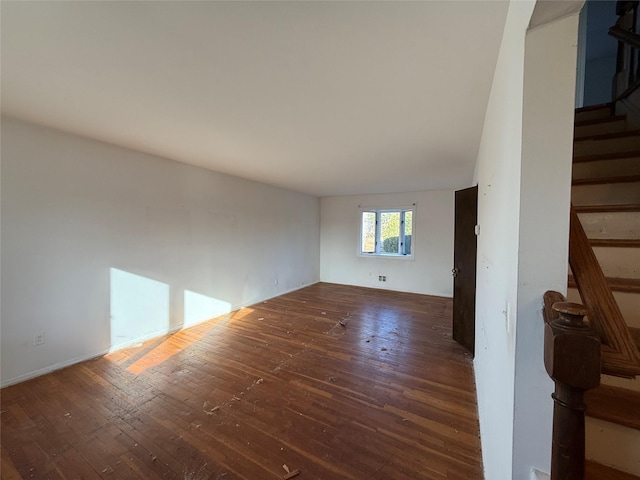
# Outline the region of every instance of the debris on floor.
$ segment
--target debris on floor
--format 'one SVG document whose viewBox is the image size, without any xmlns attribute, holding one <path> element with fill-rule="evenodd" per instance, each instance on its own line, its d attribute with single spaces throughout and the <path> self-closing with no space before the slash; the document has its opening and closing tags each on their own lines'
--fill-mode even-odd
<svg viewBox="0 0 640 480">
<path fill-rule="evenodd" d="M 387 348 L 383 348 L 385 347 L 381 348 L 381 351 L 387 351 Z"/>
<path fill-rule="evenodd" d="M 285 470 L 288 472 L 284 475 L 283 479 L 286 480 L 293 478 L 297 476 L 301 473 L 300 470 L 296 469 L 291 471 L 289 471 L 288 466 Z M 283 465 L 283 467 L 286 467 L 286 465 Z"/>
<path fill-rule="evenodd" d="M 220 409 L 220 406 L 215 406 L 211 407 L 211 404 L 207 401 L 205 401 L 202 408 L 203 408 L 203 411 L 209 415 L 214 415 L 212 414 Z"/>
<path fill-rule="evenodd" d="M 328 379 L 332 382 L 336 382 L 336 378 L 335 377 L 331 377 Z"/>
</svg>

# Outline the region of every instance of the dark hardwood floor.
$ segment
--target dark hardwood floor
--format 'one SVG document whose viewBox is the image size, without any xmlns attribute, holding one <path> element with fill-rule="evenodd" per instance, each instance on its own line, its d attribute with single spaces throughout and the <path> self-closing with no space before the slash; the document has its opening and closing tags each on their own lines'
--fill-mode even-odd
<svg viewBox="0 0 640 480">
<path fill-rule="evenodd" d="M 71 479 L 115 478 L 244 479 L 283 479 L 287 469 L 301 471 L 297 479 L 482 479 L 482 471 L 478 423 L 471 358 L 451 338 L 451 299 L 320 283 L 164 337 L 1 390 L 2 478 Z"/>
</svg>

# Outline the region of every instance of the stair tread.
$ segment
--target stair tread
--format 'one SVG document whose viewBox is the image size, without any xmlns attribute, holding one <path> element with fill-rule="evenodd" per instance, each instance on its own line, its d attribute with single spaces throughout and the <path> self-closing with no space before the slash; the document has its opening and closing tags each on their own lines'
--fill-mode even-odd
<svg viewBox="0 0 640 480">
<path fill-rule="evenodd" d="M 575 113 L 577 114 L 579 113 L 608 108 L 612 111 L 613 111 L 614 105 L 612 102 L 604 102 L 606 103 L 595 104 L 587 106 L 579 107 L 575 109 Z"/>
<path fill-rule="evenodd" d="M 630 137 L 636 136 L 640 136 L 640 129 L 631 129 L 619 132 L 615 132 L 595 134 L 591 134 L 585 135 L 578 137 L 574 137 L 574 142 L 591 141 L 605 140 L 610 139 Z"/>
<path fill-rule="evenodd" d="M 640 279 L 631 278 L 613 277 L 606 277 L 607 282 L 613 291 L 625 292 L 634 293 L 640 293 Z M 571 288 L 576 288 L 576 284 L 573 275 L 569 275 L 568 280 L 568 286 Z"/>
<path fill-rule="evenodd" d="M 585 463 L 585 480 L 640 480 L 640 477 L 634 475 L 629 473 L 618 470 L 614 468 L 603 465 L 593 461 L 587 460 Z"/>
<path fill-rule="evenodd" d="M 594 119 L 584 120 L 574 122 L 575 127 L 578 127 L 587 125 L 591 125 L 601 123 L 605 123 L 617 121 L 623 121 L 626 117 L 623 115 L 612 115 L 612 116 Z"/>
<path fill-rule="evenodd" d="M 623 158 L 627 158 L 640 157 L 640 151 L 636 150 L 628 151 L 610 153 L 604 153 L 588 155 L 576 156 L 573 159 L 573 163 L 580 163 L 600 161 L 609 160 L 615 160 Z"/>
<path fill-rule="evenodd" d="M 576 186 L 585 185 L 612 184 L 615 183 L 625 183 L 636 182 L 640 181 L 640 175 L 622 175 L 618 176 L 600 177 L 596 177 L 577 179 L 572 180 L 572 184 Z"/>
<path fill-rule="evenodd" d="M 605 205 L 575 205 L 574 207 L 577 213 L 588 213 L 611 212 L 640 212 L 640 204 L 615 204 L 609 205 L 603 204 Z"/>
<path fill-rule="evenodd" d="M 586 415 L 598 419 L 607 421 L 635 429 L 640 430 L 640 392 L 618 387 L 606 385 L 601 385 L 600 387 L 586 392 L 585 399 L 586 407 Z"/>
<path fill-rule="evenodd" d="M 640 248 L 640 239 L 602 239 L 588 239 L 592 247 L 605 247 L 628 248 Z"/>
</svg>

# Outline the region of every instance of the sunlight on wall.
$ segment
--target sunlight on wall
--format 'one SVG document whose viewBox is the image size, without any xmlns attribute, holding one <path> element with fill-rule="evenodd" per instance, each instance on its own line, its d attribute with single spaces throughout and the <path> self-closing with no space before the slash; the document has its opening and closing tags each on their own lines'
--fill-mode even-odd
<svg viewBox="0 0 640 480">
<path fill-rule="evenodd" d="M 218 316 L 231 312 L 231 304 L 227 302 L 208 296 L 185 290 L 184 293 L 184 322 L 183 326 L 187 327 Z"/>
<path fill-rule="evenodd" d="M 169 285 L 141 276 L 117 269 L 111 267 L 110 272 L 111 345 L 111 350 L 125 347 L 168 332 L 170 323 L 169 294 Z"/>
<path fill-rule="evenodd" d="M 117 357 L 119 362 L 128 363 L 127 370 L 135 374 L 140 374 L 151 368 L 161 364 L 173 355 L 179 354 L 192 345 L 198 342 L 217 322 L 201 323 L 231 313 L 231 303 L 187 290 L 184 291 L 184 322 L 181 328 L 186 328 L 196 324 L 201 324 L 166 337 L 145 343 L 141 351 L 137 348 L 128 353 L 124 348 L 144 342 L 149 339 L 167 334 L 170 330 L 170 288 L 167 284 L 111 267 L 111 351 L 121 350 Z M 243 309 L 251 312 L 253 309 Z"/>
</svg>

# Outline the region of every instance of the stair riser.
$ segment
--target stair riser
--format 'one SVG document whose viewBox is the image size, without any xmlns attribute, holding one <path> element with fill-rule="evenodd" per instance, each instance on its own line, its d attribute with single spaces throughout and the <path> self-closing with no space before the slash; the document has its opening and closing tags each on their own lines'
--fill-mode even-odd
<svg viewBox="0 0 640 480">
<path fill-rule="evenodd" d="M 622 388 L 635 391 L 640 393 L 640 378 L 629 379 L 607 375 L 601 375 L 601 384 Z"/>
<path fill-rule="evenodd" d="M 622 248 L 600 247 L 594 247 L 593 250 L 606 277 L 636 278 L 640 278 L 640 248 Z"/>
<path fill-rule="evenodd" d="M 620 292 L 614 291 L 613 294 L 615 299 L 628 326 L 631 327 L 640 328 L 640 294 L 636 293 Z M 568 301 L 578 303 L 583 303 L 576 288 L 569 288 L 567 291 L 567 297 Z"/>
<path fill-rule="evenodd" d="M 616 239 L 640 239 L 640 212 L 601 212 L 599 213 L 583 213 L 579 214 L 579 218 L 588 238 L 601 239 L 605 239 L 609 238 Z"/>
<path fill-rule="evenodd" d="M 626 120 L 618 120 L 618 121 L 599 123 L 587 125 L 579 126 L 575 127 L 575 137 L 580 137 L 590 135 L 597 135 L 602 134 L 622 132 L 626 129 Z"/>
<path fill-rule="evenodd" d="M 608 153 L 615 153 L 625 151 L 635 151 L 640 150 L 640 137 L 636 136 L 630 137 L 615 138 L 596 140 L 586 140 L 574 142 L 574 157 Z"/>
<path fill-rule="evenodd" d="M 589 417 L 586 420 L 586 458 L 636 475 L 640 475 L 640 431 Z"/>
<path fill-rule="evenodd" d="M 609 177 L 627 175 L 640 175 L 640 157 L 631 157 L 612 160 L 605 160 L 592 162 L 578 163 L 574 163 L 572 175 L 574 179 Z"/>
<path fill-rule="evenodd" d="M 640 182 L 634 182 L 605 184 L 587 185 L 573 185 L 571 197 L 574 205 L 592 205 L 596 204 L 601 205 L 632 204 L 640 203 Z"/>
<path fill-rule="evenodd" d="M 575 113 L 575 122 L 587 121 L 588 120 L 598 119 L 610 117 L 612 114 L 612 108 L 609 106 L 607 106 L 602 108 L 580 112 Z"/>
</svg>

